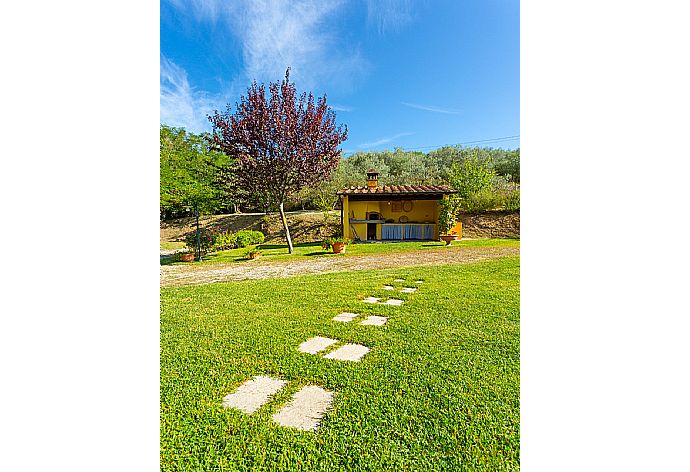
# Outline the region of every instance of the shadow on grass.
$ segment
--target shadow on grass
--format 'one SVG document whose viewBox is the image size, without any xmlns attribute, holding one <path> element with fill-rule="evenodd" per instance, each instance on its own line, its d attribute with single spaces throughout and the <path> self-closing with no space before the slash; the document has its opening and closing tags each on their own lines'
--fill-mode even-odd
<svg viewBox="0 0 690 472">
<path fill-rule="evenodd" d="M 256 247 L 261 250 L 266 249 L 283 249 L 287 250 L 288 247 L 287 244 L 261 244 Z M 318 242 L 311 242 L 309 243 L 305 243 L 293 244 L 293 247 L 320 247 L 322 243 Z"/>
</svg>

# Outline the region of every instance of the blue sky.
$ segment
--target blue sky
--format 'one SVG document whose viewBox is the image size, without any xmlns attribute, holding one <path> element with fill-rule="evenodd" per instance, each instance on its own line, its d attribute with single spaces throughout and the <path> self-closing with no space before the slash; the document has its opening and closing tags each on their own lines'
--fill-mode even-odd
<svg viewBox="0 0 690 472">
<path fill-rule="evenodd" d="M 173 126 L 181 126 L 197 132 L 211 130 L 206 115 L 216 109 L 224 110 L 227 103 L 234 105 L 253 79 L 265 83 L 281 79 L 289 65 L 292 79 L 300 91 L 312 91 L 319 96 L 327 93 L 328 102 L 336 111 L 338 122 L 348 124 L 349 138 L 341 147 L 347 155 L 356 151 L 400 148 L 428 151 L 446 144 L 466 144 L 514 149 L 519 146 L 519 138 L 486 141 L 519 135 L 519 1 L 465 0 L 295 0 L 287 1 L 161 0 L 161 122 Z"/>
</svg>

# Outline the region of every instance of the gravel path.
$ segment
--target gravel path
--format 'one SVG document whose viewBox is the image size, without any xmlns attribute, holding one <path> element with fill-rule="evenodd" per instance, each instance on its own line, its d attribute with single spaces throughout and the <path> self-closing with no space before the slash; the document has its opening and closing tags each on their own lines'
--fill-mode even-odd
<svg viewBox="0 0 690 472">
<path fill-rule="evenodd" d="M 306 260 L 266 262 L 259 259 L 245 262 L 192 267 L 184 265 L 165 265 L 160 268 L 161 286 L 197 285 L 218 282 L 295 276 L 299 275 L 364 270 L 394 268 L 410 266 L 425 266 L 454 263 L 464 263 L 506 256 L 519 255 L 519 247 L 462 247 L 460 248 L 448 248 L 441 250 L 423 250 L 399 253 L 340 257 L 320 257 Z"/>
</svg>

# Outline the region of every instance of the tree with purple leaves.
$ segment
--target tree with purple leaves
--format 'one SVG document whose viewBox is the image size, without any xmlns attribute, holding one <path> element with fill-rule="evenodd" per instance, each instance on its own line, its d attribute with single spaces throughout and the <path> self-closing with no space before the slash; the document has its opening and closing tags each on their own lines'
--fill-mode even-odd
<svg viewBox="0 0 690 472">
<path fill-rule="evenodd" d="M 331 177 L 331 173 L 338 165 L 342 151 L 337 147 L 348 138 L 346 125 L 336 126 L 335 113 L 327 104 L 325 96 L 315 100 L 312 93 L 298 95 L 294 83 L 289 81 L 289 67 L 283 81 L 269 84 L 270 97 L 266 96 L 265 85 L 254 82 L 248 89 L 247 96 L 241 96 L 233 114 L 229 104 L 225 113 L 216 112 L 209 119 L 213 126 L 212 143 L 213 147 L 236 159 L 230 178 L 230 185 L 252 195 L 257 199 L 266 199 L 278 205 L 290 254 L 294 251 L 284 208 L 285 201 L 292 195 L 308 185 L 314 185 Z"/>
</svg>

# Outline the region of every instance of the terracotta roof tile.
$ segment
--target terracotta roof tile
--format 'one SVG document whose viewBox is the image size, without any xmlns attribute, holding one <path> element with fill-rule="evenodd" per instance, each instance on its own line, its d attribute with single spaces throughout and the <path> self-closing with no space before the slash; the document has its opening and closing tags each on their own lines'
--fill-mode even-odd
<svg viewBox="0 0 690 472">
<path fill-rule="evenodd" d="M 335 193 L 338 195 L 359 194 L 423 194 L 427 193 L 440 194 L 447 194 L 456 193 L 456 191 L 450 187 L 445 185 L 410 185 L 390 186 L 386 185 L 370 189 L 365 186 L 352 186 L 344 188 Z"/>
</svg>

